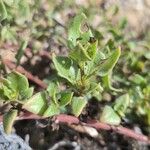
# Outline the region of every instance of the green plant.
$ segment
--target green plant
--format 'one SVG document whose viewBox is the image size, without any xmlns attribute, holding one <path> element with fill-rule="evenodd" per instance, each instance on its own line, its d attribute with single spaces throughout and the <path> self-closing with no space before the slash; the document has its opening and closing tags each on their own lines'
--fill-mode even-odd
<svg viewBox="0 0 150 150">
<path fill-rule="evenodd" d="M 53 52 L 53 58 L 52 56 L 53 63 L 58 75 L 55 79 L 50 82 L 48 88 L 44 91 L 33 94 L 33 88 L 29 86 L 27 79 L 25 76 L 17 72 L 13 72 L 7 75 L 6 78 L 1 78 L 0 83 L 0 100 L 11 105 L 10 111 L 3 116 L 4 128 L 6 133 L 10 133 L 13 123 L 19 112 L 24 109 L 35 114 L 45 117 L 49 117 L 61 113 L 65 113 L 69 112 L 76 116 L 79 116 L 89 100 L 93 97 L 100 101 L 102 100 L 102 90 L 103 92 L 102 82 L 108 88 L 117 91 L 117 90 L 112 88 L 110 78 L 112 71 L 120 56 L 121 52 L 120 48 L 116 48 L 109 51 L 103 50 L 98 49 L 98 40 L 94 36 L 89 28 L 87 28 L 86 19 L 87 21 L 85 14 L 81 14 L 76 16 L 70 25 L 68 33 L 68 46 L 70 49 L 68 56 L 56 56 Z M 112 107 L 110 106 L 105 106 L 100 118 L 101 121 L 110 124 L 118 125 L 121 121 L 121 118 L 125 116 L 126 111 L 129 104 L 129 97 L 127 93 L 116 100 Z M 60 90 L 61 86 L 65 87 L 64 90 Z M 104 46 L 107 47 L 108 43 Z M 18 61 L 21 59 L 19 57 Z"/>
<path fill-rule="evenodd" d="M 24 40 L 28 40 L 30 36 L 34 31 L 33 32 L 35 26 L 35 25 L 36 24 L 32 25 L 32 20 L 34 20 L 34 16 L 38 7 L 40 6 L 40 1 L 38 0 L 35 2 L 36 1 L 16 0 L 1 0 L 0 3 L 0 35 L 1 43 L 5 43 L 10 42 L 15 45 L 19 44 L 21 44 L 17 42 L 21 40 L 20 39 Z"/>
<path fill-rule="evenodd" d="M 149 110 L 150 102 L 149 100 L 150 96 L 149 92 L 150 86 L 149 87 L 150 77 L 148 72 L 150 64 L 149 61 L 149 59 L 144 55 L 148 53 L 147 50 L 140 52 L 142 53 L 130 51 L 125 52 L 121 59 L 120 60 L 120 67 L 119 65 L 116 69 L 117 73 L 119 70 L 119 73 L 114 76 L 115 80 L 119 83 L 118 86 L 120 87 L 124 87 L 124 92 L 125 90 L 128 94 L 129 92 L 130 100 L 130 106 L 128 112 L 128 119 L 129 117 L 131 121 L 135 119 L 135 120 L 140 121 L 142 120 L 144 126 L 148 126 L 150 125 L 149 118 Z M 124 62 L 125 60 L 126 57 L 126 62 Z"/>
</svg>

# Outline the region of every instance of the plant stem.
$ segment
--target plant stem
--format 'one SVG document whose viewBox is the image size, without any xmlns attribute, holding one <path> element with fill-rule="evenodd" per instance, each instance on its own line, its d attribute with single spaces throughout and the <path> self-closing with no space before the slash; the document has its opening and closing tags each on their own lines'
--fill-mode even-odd
<svg viewBox="0 0 150 150">
<path fill-rule="evenodd" d="M 76 125 L 80 124 L 80 125 L 92 127 L 98 130 L 102 130 L 113 131 L 122 135 L 124 135 L 133 139 L 144 142 L 148 144 L 150 144 L 150 137 L 137 133 L 134 131 L 130 129 L 120 126 L 116 126 L 110 125 L 100 122 L 96 120 L 88 120 L 85 122 L 80 121 L 78 118 L 73 116 L 64 114 L 61 114 L 54 117 L 54 122 L 57 123 L 72 124 L 76 124 Z M 47 119 L 44 117 L 40 116 L 27 112 L 22 115 L 21 115 L 16 119 L 19 120 L 23 120 L 40 119 Z M 2 116 L 0 116 L 0 122 L 2 122 Z"/>
</svg>

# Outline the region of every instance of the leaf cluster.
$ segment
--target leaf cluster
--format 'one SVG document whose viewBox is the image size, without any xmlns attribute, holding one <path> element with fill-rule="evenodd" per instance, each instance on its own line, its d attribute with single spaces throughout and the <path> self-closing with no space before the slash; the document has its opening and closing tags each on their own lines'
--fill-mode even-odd
<svg viewBox="0 0 150 150">
<path fill-rule="evenodd" d="M 10 133 L 13 122 L 17 116 L 18 112 L 24 109 L 35 114 L 40 115 L 45 117 L 49 117 L 64 112 L 68 111 L 76 116 L 79 116 L 89 100 L 94 96 L 97 100 L 101 100 L 101 94 L 103 90 L 100 79 L 109 76 L 112 72 L 112 70 L 117 62 L 121 52 L 120 48 L 117 48 L 108 54 L 107 55 L 100 51 L 97 46 L 98 42 L 92 34 L 91 30 L 88 28 L 87 30 L 83 29 L 87 26 L 84 26 L 86 20 L 86 16 L 84 14 L 80 14 L 74 18 L 70 26 L 68 33 L 68 46 L 70 49 L 68 56 L 57 56 L 53 53 L 53 63 L 58 75 L 63 80 L 52 80 L 49 84 L 48 88 L 44 91 L 33 94 L 33 88 L 30 88 L 27 80 L 25 76 L 17 72 L 13 72 L 8 74 L 6 78 L 1 78 L 1 84 L 0 88 L 1 98 L 2 101 L 10 103 L 12 107 L 9 112 L 4 115 L 4 128 L 7 133 Z M 118 103 L 114 105 L 114 108 L 106 107 L 103 112 L 100 119 L 104 122 L 112 124 L 115 122 L 117 122 L 113 124 L 120 124 L 120 118 L 126 110 L 127 104 L 124 108 L 120 99 Z M 64 90 L 60 90 L 60 86 L 62 83 L 67 86 Z M 109 118 L 106 114 L 111 115 L 113 121 L 108 122 Z M 116 114 L 117 111 L 120 116 Z M 13 120 L 9 119 L 13 117 Z"/>
</svg>

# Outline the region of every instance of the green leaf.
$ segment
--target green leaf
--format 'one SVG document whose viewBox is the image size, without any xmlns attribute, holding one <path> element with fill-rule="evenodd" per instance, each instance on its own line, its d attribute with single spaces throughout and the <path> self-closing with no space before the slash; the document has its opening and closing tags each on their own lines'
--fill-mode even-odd
<svg viewBox="0 0 150 150">
<path fill-rule="evenodd" d="M 99 70 L 100 67 L 105 58 L 105 56 L 101 51 L 97 51 L 94 58 L 92 59 L 94 60 L 88 61 L 87 61 L 84 67 L 84 72 L 87 77 L 91 77 L 93 74 L 95 76 Z"/>
<path fill-rule="evenodd" d="M 2 95 L 0 96 L 5 97 L 5 100 L 12 100 L 10 101 L 15 100 L 16 100 L 16 99 L 18 96 L 18 92 L 14 91 L 16 90 L 12 88 L 12 84 L 8 79 L 2 78 L 1 77 L 1 81 L 0 82 L 1 82 L 1 86 L 0 87 Z"/>
<path fill-rule="evenodd" d="M 13 89 L 19 92 L 19 93 L 23 93 L 23 91 L 27 90 L 29 86 L 29 84 L 27 78 L 23 75 L 19 73 L 14 71 L 15 72 L 13 72 L 9 74 L 8 74 L 7 78 L 11 83 L 11 85 L 10 85 L 12 89 Z"/>
<path fill-rule="evenodd" d="M 4 130 L 6 134 L 10 134 L 12 129 L 13 124 L 17 116 L 18 112 L 18 110 L 14 109 L 10 110 L 9 109 L 9 113 L 8 111 L 7 113 L 3 115 L 3 124 Z"/>
<path fill-rule="evenodd" d="M 68 33 L 68 37 L 69 43 L 70 41 L 72 45 L 75 46 L 76 46 L 77 39 L 80 37 L 81 29 L 80 31 L 81 23 L 83 23 L 84 20 L 85 22 L 86 17 L 83 13 L 79 15 L 78 15 L 75 17 L 74 18 L 71 24 L 70 23 L 70 27 Z"/>
<path fill-rule="evenodd" d="M 66 57 L 60 56 L 54 56 L 53 54 L 53 62 L 57 71 L 59 76 L 68 80 L 71 84 L 75 84 L 77 79 L 79 78 L 79 71 L 75 63 L 70 59 Z"/>
<path fill-rule="evenodd" d="M 117 89 L 113 87 L 112 88 L 111 81 L 111 73 L 112 75 L 111 71 L 110 73 L 102 77 L 103 85 L 106 89 L 112 90 L 116 92 L 122 92 L 122 89 Z"/>
<path fill-rule="evenodd" d="M 48 117 L 52 116 L 57 115 L 60 113 L 60 108 L 54 103 L 52 101 L 50 105 L 43 114 L 44 117 Z"/>
<path fill-rule="evenodd" d="M 130 103 L 130 99 L 128 94 L 125 94 L 116 99 L 115 103 L 113 107 L 116 112 L 122 117 L 125 117 L 125 114 L 128 107 Z"/>
<path fill-rule="evenodd" d="M 8 99 L 9 98 L 5 96 L 3 91 L 4 90 L 0 88 L 0 102 L 3 101 L 7 101 Z"/>
<path fill-rule="evenodd" d="M 79 43 L 78 46 L 76 46 L 75 50 L 73 50 L 69 53 L 69 57 L 70 57 L 78 63 L 85 62 L 83 61 L 91 60 L 87 53 L 85 48 Z"/>
<path fill-rule="evenodd" d="M 130 75 L 129 80 L 138 85 L 141 85 L 146 84 L 146 79 L 144 77 L 139 74 L 135 74 L 131 76 Z"/>
<path fill-rule="evenodd" d="M 100 121 L 104 123 L 106 123 L 112 125 L 119 125 L 121 121 L 120 117 L 118 116 L 116 112 L 112 109 L 113 108 L 109 106 L 105 106 L 102 113 L 100 117 Z"/>
<path fill-rule="evenodd" d="M 102 85 L 101 87 L 100 83 L 92 82 L 90 82 L 90 88 L 88 90 L 89 92 L 93 92 L 93 91 L 97 90 L 101 92 L 103 91 Z"/>
<path fill-rule="evenodd" d="M 98 100 L 101 100 L 101 94 L 103 90 L 103 88 L 100 83 L 90 82 L 90 86 L 87 90 L 86 95 L 91 98 L 94 97 Z"/>
<path fill-rule="evenodd" d="M 28 99 L 33 95 L 34 88 L 32 87 L 30 88 L 29 88 L 25 90 L 21 93 L 20 94 L 21 98 L 20 96 L 21 101 L 24 100 L 26 101 Z"/>
<path fill-rule="evenodd" d="M 83 109 L 86 105 L 87 104 L 87 100 L 86 100 L 82 97 L 73 97 L 71 105 L 72 109 L 72 113 L 76 116 L 78 117 L 81 113 Z"/>
<path fill-rule="evenodd" d="M 57 104 L 58 103 L 56 97 L 56 95 L 58 91 L 58 83 L 54 82 L 50 82 L 47 89 L 48 92 L 50 97 L 51 97 L 54 103 Z"/>
<path fill-rule="evenodd" d="M 0 0 L 0 22 L 7 18 L 7 12 L 4 2 L 3 4 L 3 0 Z"/>
<path fill-rule="evenodd" d="M 43 114 L 47 108 L 48 106 L 46 97 L 46 93 L 44 92 L 40 92 L 38 93 L 37 93 L 30 98 L 28 100 L 23 106 L 23 109 L 25 109 L 30 112 L 35 113 L 33 114 L 43 115 Z"/>
<path fill-rule="evenodd" d="M 27 44 L 29 42 L 25 41 L 22 41 L 20 48 L 19 48 L 15 57 L 17 60 L 17 65 L 21 64 L 20 63 L 20 61 L 24 53 L 25 48 L 26 50 Z"/>
<path fill-rule="evenodd" d="M 58 83 L 56 82 L 50 82 L 47 89 L 48 92 L 50 97 L 54 97 L 52 96 L 55 95 L 58 91 Z"/>
<path fill-rule="evenodd" d="M 80 41 L 81 44 L 84 45 L 89 41 L 90 37 L 93 37 L 91 30 L 89 30 L 89 28 L 85 22 L 87 18 L 86 18 L 85 14 L 82 13 L 74 17 L 72 23 L 70 25 L 68 33 L 68 43 L 70 48 L 72 49 L 76 46 L 77 46 L 78 41 Z"/>
<path fill-rule="evenodd" d="M 62 107 L 63 105 L 63 107 L 69 104 L 69 102 L 70 104 L 72 99 L 73 93 L 74 92 L 68 92 L 64 91 L 60 93 L 59 105 Z"/>
<path fill-rule="evenodd" d="M 98 41 L 94 39 L 94 41 L 90 42 L 90 44 L 87 49 L 86 52 L 87 50 L 88 55 L 92 61 L 93 58 L 95 58 L 97 50 Z M 92 36 L 91 39 L 93 39 Z"/>
<path fill-rule="evenodd" d="M 95 57 L 97 49 L 97 41 L 96 41 L 92 43 L 86 43 L 86 46 L 84 47 L 83 48 L 82 44 L 78 42 L 78 44 L 75 48 L 75 49 L 70 52 L 69 55 L 70 57 L 78 63 L 82 61 L 84 62 L 85 61 L 89 61 L 93 59 Z"/>
<path fill-rule="evenodd" d="M 121 52 L 120 48 L 119 48 L 113 52 L 104 62 L 105 63 L 101 64 L 101 66 L 99 70 L 99 74 L 100 76 L 104 76 L 111 72 L 118 60 L 120 56 Z"/>
<path fill-rule="evenodd" d="M 2 88 L 4 96 L 5 96 L 10 100 L 16 100 L 17 96 L 18 98 L 18 93 L 6 86 L 3 86 Z"/>
<path fill-rule="evenodd" d="M 33 92 L 33 88 L 29 88 L 29 84 L 27 78 L 23 75 L 19 73 L 14 71 L 15 72 L 13 72 L 9 74 L 8 75 L 6 79 L 5 78 L 1 78 L 0 83 L 1 81 L 0 90 L 2 95 L 0 96 L 4 98 L 5 96 L 5 100 L 18 101 L 22 102 L 20 101 L 27 99 L 32 96 Z"/>
</svg>

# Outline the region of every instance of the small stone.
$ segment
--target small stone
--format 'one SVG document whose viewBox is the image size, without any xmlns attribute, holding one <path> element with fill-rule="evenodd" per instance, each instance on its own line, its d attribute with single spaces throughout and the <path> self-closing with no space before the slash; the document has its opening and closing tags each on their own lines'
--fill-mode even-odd
<svg viewBox="0 0 150 150">
<path fill-rule="evenodd" d="M 1 122 L 0 124 L 0 150 L 31 150 L 31 147 L 25 143 L 26 142 L 14 133 L 8 135 L 4 133 L 3 126 Z"/>
</svg>

